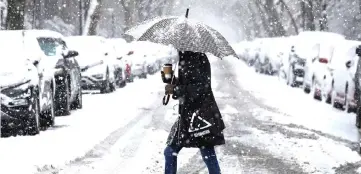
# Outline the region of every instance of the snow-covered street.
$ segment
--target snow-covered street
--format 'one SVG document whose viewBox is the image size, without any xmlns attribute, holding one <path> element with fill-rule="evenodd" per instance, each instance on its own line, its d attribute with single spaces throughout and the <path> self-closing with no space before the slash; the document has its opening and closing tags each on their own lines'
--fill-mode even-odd
<svg viewBox="0 0 361 174">
<path fill-rule="evenodd" d="M 226 140 L 226 145 L 217 147 L 216 149 L 221 168 L 223 173 L 353 173 L 361 166 L 361 158 L 356 151 L 359 133 L 354 125 L 355 115 L 334 109 L 329 105 L 313 100 L 299 89 L 293 89 L 283 84 L 275 77 L 259 75 L 240 61 L 231 58 L 220 60 L 212 57 L 212 86 L 218 104 L 227 127 L 225 132 Z M 0 139 L 0 146 L 2 150 L 0 156 L 0 173 L 13 174 L 40 173 L 78 174 L 153 173 L 163 173 L 164 165 L 163 152 L 168 133 L 176 117 L 176 101 L 171 101 L 167 106 L 163 106 L 161 102 L 163 96 L 164 86 L 158 73 L 146 79 L 139 79 L 114 93 L 105 95 L 91 94 L 84 95 L 84 109 L 74 112 L 70 116 L 57 118 L 55 127 L 36 136 L 15 137 Z M 179 173 L 208 173 L 198 149 L 183 149 L 179 155 L 178 165 Z"/>
</svg>

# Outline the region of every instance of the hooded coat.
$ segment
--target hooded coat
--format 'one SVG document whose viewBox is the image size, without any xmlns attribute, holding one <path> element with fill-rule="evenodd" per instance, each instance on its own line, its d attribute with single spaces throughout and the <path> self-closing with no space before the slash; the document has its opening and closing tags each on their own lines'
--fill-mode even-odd
<svg viewBox="0 0 361 174">
<path fill-rule="evenodd" d="M 206 55 L 202 53 L 191 52 L 179 52 L 179 68 L 178 77 L 175 81 L 175 85 L 173 95 L 172 97 L 179 100 L 179 117 L 172 127 L 167 142 L 168 145 L 174 145 L 182 147 L 208 147 L 225 144 L 225 141 L 223 133 L 225 126 L 220 112 L 214 97 L 211 86 L 211 69 L 209 61 Z"/>
</svg>

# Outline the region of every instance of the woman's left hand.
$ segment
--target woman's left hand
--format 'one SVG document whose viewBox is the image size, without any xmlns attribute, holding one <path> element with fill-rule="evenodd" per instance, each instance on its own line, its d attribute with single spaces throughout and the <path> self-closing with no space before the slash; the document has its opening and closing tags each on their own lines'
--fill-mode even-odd
<svg viewBox="0 0 361 174">
<path fill-rule="evenodd" d="M 170 84 L 166 84 L 165 89 L 165 94 L 173 94 L 175 85 Z"/>
</svg>

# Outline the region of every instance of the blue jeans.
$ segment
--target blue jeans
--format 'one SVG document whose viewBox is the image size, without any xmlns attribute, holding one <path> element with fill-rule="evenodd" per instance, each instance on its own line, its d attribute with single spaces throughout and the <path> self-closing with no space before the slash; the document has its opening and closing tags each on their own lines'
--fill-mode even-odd
<svg viewBox="0 0 361 174">
<path fill-rule="evenodd" d="M 183 147 L 167 146 L 164 151 L 165 161 L 165 174 L 176 174 L 177 172 L 177 156 L 180 151 Z M 205 148 L 200 148 L 200 150 L 203 160 L 208 168 L 209 174 L 221 174 L 220 168 L 218 162 L 214 148 L 215 147 L 207 147 Z"/>
</svg>

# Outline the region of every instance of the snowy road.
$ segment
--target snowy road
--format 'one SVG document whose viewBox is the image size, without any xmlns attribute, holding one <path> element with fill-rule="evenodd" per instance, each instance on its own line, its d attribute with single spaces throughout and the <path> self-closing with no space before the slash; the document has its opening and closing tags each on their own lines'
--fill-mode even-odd
<svg viewBox="0 0 361 174">
<path fill-rule="evenodd" d="M 292 89 L 282 84 L 272 77 L 258 75 L 239 61 L 212 59 L 213 83 L 213 89 L 227 127 L 225 132 L 227 144 L 216 148 L 221 167 L 224 173 L 263 173 L 354 173 L 361 165 L 361 158 L 356 151 L 357 147 L 358 133 L 354 125 L 355 116 L 333 109 L 328 105 L 313 100 L 298 89 Z M 163 86 L 159 77 L 155 75 L 146 80 L 139 80 L 123 89 L 119 89 L 115 94 L 99 95 L 85 95 L 83 110 L 73 112 L 70 117 L 61 117 L 57 119 L 56 127 L 35 137 L 20 137 L 0 139 L 0 173 L 15 174 L 19 173 L 60 174 L 72 174 L 161 173 L 164 167 L 163 152 L 168 132 L 176 116 L 173 107 L 177 102 L 173 101 L 167 106 L 161 105 Z M 197 149 L 183 149 L 179 155 L 179 173 L 185 174 L 194 173 L 208 173 Z"/>
</svg>

